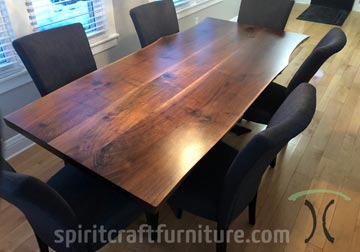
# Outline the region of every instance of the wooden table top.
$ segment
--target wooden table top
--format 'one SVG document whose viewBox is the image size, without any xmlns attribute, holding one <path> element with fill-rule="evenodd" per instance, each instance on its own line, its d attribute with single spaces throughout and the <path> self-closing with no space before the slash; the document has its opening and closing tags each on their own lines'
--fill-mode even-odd
<svg viewBox="0 0 360 252">
<path fill-rule="evenodd" d="M 162 38 L 149 46 L 77 80 L 5 117 L 6 123 L 11 127 L 68 162 L 89 169 L 117 185 L 144 202 L 152 209 L 156 209 L 186 176 L 194 165 L 212 148 L 237 121 L 261 92 L 287 65 L 290 54 L 308 36 L 289 32 L 277 32 L 216 19 L 208 18 L 196 26 L 183 32 Z"/>
</svg>

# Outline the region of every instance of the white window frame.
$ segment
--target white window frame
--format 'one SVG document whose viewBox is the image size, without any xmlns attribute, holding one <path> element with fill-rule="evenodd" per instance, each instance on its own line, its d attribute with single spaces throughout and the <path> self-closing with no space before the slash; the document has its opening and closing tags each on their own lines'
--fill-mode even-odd
<svg viewBox="0 0 360 252">
<path fill-rule="evenodd" d="M 29 16 L 30 21 L 33 27 L 33 32 L 49 29 L 70 23 L 79 22 L 79 18 L 76 22 L 73 18 L 77 18 L 76 15 L 79 17 L 83 16 L 83 9 L 74 9 L 73 6 L 78 5 L 83 7 L 86 6 L 86 11 L 89 15 L 89 3 L 91 3 L 92 9 L 92 13 L 88 17 L 86 21 L 91 23 L 95 25 L 95 27 L 91 27 L 90 30 L 85 30 L 88 37 L 104 32 L 107 28 L 106 23 L 105 9 L 104 0 L 78 0 L 70 5 L 65 4 L 68 0 L 57 0 L 57 2 L 52 2 L 55 0 L 25 0 Z M 67 13 L 69 10 L 72 12 L 70 16 L 66 17 Z"/>
<path fill-rule="evenodd" d="M 117 45 L 118 41 L 117 40 L 119 36 L 116 32 L 115 22 L 114 17 L 113 5 L 112 0 L 104 0 L 105 13 L 106 19 L 106 24 L 107 28 L 105 32 L 100 34 L 94 35 L 89 37 L 90 46 L 94 55 L 105 51 Z M 25 0 L 5 0 L 9 16 L 13 29 L 15 37 L 21 37 L 33 33 L 33 28 L 28 17 L 30 17 L 26 9 Z M 26 84 L 32 82 L 32 80 L 25 68 L 23 68 L 15 74 L 9 76 L 9 77 L 0 79 L 0 94 L 7 92 L 18 87 Z"/>
<path fill-rule="evenodd" d="M 202 10 L 211 6 L 219 3 L 223 1 L 224 0 L 182 0 L 180 3 L 176 4 L 175 5 L 177 11 L 177 15 L 179 19 L 180 19 L 187 16 Z"/>
<path fill-rule="evenodd" d="M 104 0 L 105 15 L 106 19 L 106 24 L 107 28 L 105 33 L 97 35 L 92 36 L 89 38 L 90 44 L 93 50 L 93 55 L 106 50 L 116 45 L 118 35 L 116 32 L 114 16 L 112 0 Z M 13 26 L 16 37 L 20 37 L 29 34 L 33 32 L 33 28 L 30 23 L 29 19 L 29 15 L 26 9 L 25 0 L 5 0 Z M 19 2 L 23 2 L 20 5 Z"/>
<path fill-rule="evenodd" d="M 10 21 L 7 9 L 4 0 L 0 0 L 1 23 L 0 32 L 2 36 L 0 43 L 1 49 L 1 53 L 4 55 L 6 62 L 0 64 L 0 77 L 5 80 L 9 76 L 17 72 L 22 69 L 22 64 L 11 44 L 11 42 L 14 38 L 13 30 Z"/>
<path fill-rule="evenodd" d="M 354 3 L 354 5 L 353 10 L 358 11 L 360 11 L 360 0 L 356 0 Z"/>
</svg>

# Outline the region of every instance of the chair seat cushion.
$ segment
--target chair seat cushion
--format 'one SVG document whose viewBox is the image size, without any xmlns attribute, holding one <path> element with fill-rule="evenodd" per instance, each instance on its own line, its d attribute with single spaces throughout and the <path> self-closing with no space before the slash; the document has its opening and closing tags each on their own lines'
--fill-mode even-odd
<svg viewBox="0 0 360 252">
<path fill-rule="evenodd" d="M 287 91 L 286 87 L 283 86 L 276 83 L 272 82 L 266 88 L 249 108 L 244 114 L 243 117 L 244 119 L 258 123 L 264 124 L 268 124 L 271 118 L 275 113 L 282 103 L 286 98 Z"/>
<path fill-rule="evenodd" d="M 108 231 L 112 229 L 119 230 L 126 228 L 131 223 L 143 212 L 143 209 L 128 195 L 115 185 L 107 181 L 88 170 L 67 165 L 52 177 L 47 183 L 58 192 L 72 208 L 77 216 L 83 229 L 94 229 L 94 224 L 96 230 L 102 226 Z M 95 242 L 89 242 L 89 246 L 95 251 L 104 245 L 98 240 Z"/>
<path fill-rule="evenodd" d="M 217 219 L 217 205 L 225 176 L 227 171 L 238 152 L 238 151 L 227 145 L 225 143 L 219 142 L 214 148 L 209 151 L 203 159 L 201 159 L 184 181 L 168 200 L 169 204 L 175 207 L 180 208 L 199 216 L 216 221 Z"/>
</svg>

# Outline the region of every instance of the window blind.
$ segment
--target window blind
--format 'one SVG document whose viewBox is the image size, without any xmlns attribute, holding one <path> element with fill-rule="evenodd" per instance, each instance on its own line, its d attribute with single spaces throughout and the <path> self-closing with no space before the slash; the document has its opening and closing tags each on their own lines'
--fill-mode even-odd
<svg viewBox="0 0 360 252">
<path fill-rule="evenodd" d="M 0 79 L 6 77 L 11 74 L 18 71 L 21 66 L 21 62 L 12 46 L 12 40 L 14 39 L 14 35 L 4 0 L 0 0 Z"/>
<path fill-rule="evenodd" d="M 190 6 L 194 6 L 203 2 L 210 1 L 208 0 L 173 0 L 175 6 L 179 9 L 186 8 Z"/>
<path fill-rule="evenodd" d="M 78 22 L 81 22 L 88 36 L 89 36 L 106 31 L 104 0 L 24 0 L 29 14 L 29 19 L 34 31 L 40 31 Z"/>
<path fill-rule="evenodd" d="M 176 6 L 187 3 L 193 0 L 173 0 L 175 6 Z"/>
</svg>

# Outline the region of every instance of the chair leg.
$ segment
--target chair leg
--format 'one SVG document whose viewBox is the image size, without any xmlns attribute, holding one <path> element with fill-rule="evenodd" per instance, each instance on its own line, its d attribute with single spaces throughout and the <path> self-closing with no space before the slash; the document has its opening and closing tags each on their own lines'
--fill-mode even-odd
<svg viewBox="0 0 360 252">
<path fill-rule="evenodd" d="M 256 219 L 256 208 L 257 194 L 256 194 L 253 199 L 249 204 L 249 222 L 251 225 L 255 225 Z"/>
<path fill-rule="evenodd" d="M 157 233 L 159 218 L 159 212 L 153 213 L 147 212 L 145 213 L 146 215 L 147 223 L 151 228 L 151 239 L 154 241 L 156 241 L 158 237 L 158 231 Z"/>
<path fill-rule="evenodd" d="M 183 209 L 175 207 L 176 206 L 170 205 L 169 205 L 171 209 L 175 215 L 177 219 L 181 219 L 182 218 L 183 210 Z"/>
<path fill-rule="evenodd" d="M 277 156 L 275 156 L 275 157 L 271 163 L 270 162 L 270 167 L 273 168 L 276 166 L 276 162 Z"/>
<path fill-rule="evenodd" d="M 227 250 L 227 243 L 225 242 L 221 243 L 216 243 L 216 252 L 226 252 Z"/>
<path fill-rule="evenodd" d="M 218 225 L 217 230 L 217 237 L 216 248 L 216 252 L 226 252 L 227 248 L 227 228 L 223 228 Z M 223 238 L 223 240 L 220 239 Z M 223 236 L 222 234 L 223 232 Z"/>
<path fill-rule="evenodd" d="M 39 245 L 40 252 L 49 252 L 48 246 L 35 234 L 37 242 L 38 242 L 38 247 Z"/>
</svg>

